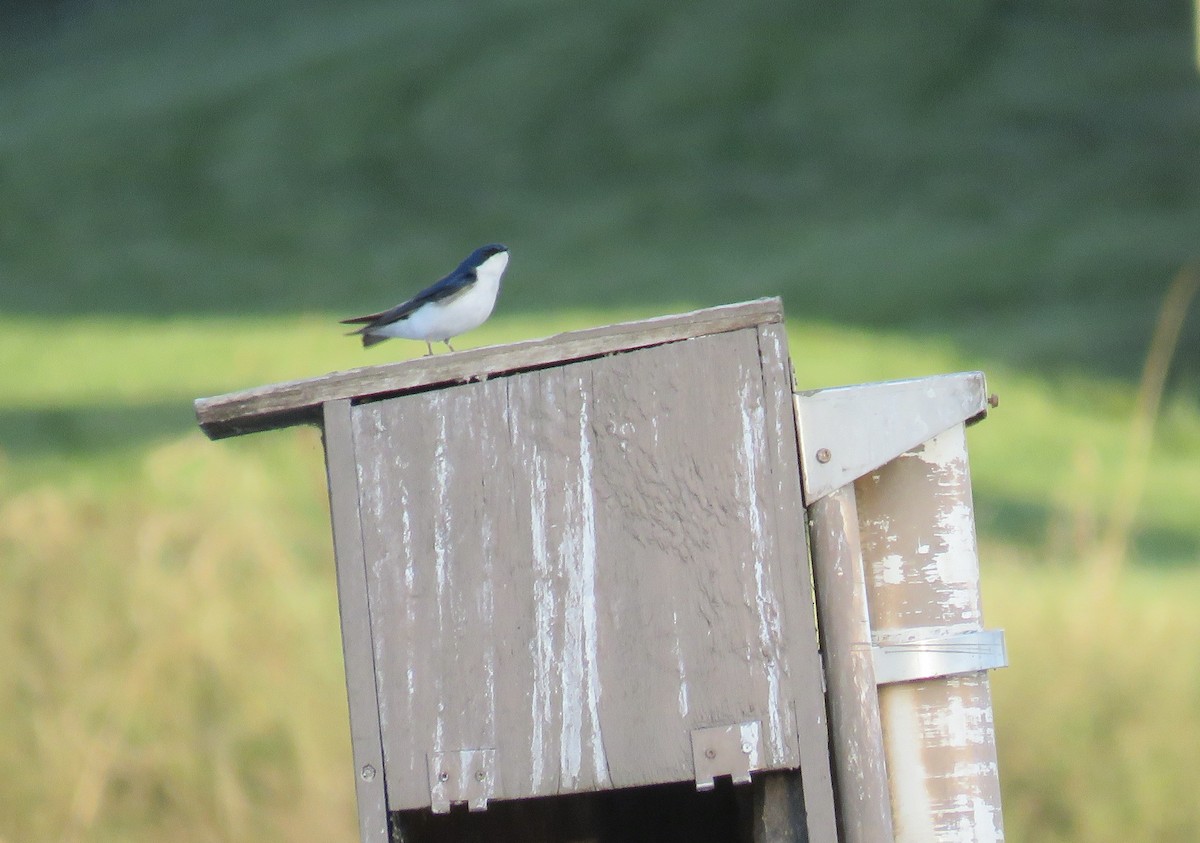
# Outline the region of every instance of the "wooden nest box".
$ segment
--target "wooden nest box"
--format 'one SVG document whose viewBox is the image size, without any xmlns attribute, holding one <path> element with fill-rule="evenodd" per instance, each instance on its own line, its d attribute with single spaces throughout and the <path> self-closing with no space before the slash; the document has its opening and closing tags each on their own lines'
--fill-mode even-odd
<svg viewBox="0 0 1200 843">
<path fill-rule="evenodd" d="M 722 775 L 742 783 L 759 771 L 801 769 L 813 819 L 832 818 L 827 732 L 806 545 L 789 362 L 779 301 L 766 301 L 572 333 L 543 340 L 388 364 L 196 402 L 201 426 L 214 438 L 309 421 L 324 427 L 359 799 L 371 814 L 427 808 L 443 813 L 459 801 L 481 810 L 487 803 L 685 781 L 707 789 Z"/>
</svg>

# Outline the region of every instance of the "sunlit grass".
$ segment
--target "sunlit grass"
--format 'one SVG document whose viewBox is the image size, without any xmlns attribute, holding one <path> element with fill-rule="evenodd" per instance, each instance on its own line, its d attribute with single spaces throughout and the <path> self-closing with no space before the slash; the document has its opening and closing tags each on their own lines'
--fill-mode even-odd
<svg viewBox="0 0 1200 843">
<path fill-rule="evenodd" d="M 1200 802 L 1194 798 L 1199 783 L 1194 750 L 1200 743 L 1200 618 L 1193 609 L 1200 598 L 1200 572 L 1195 567 L 1171 571 L 1132 569 L 1122 574 L 1111 590 L 1095 590 L 1093 582 L 1075 570 L 1005 566 L 985 571 L 984 592 L 988 622 L 1006 629 L 1010 667 L 992 674 L 1002 787 L 1009 840 L 1060 841 L 1190 841 L 1200 826 Z"/>
</svg>

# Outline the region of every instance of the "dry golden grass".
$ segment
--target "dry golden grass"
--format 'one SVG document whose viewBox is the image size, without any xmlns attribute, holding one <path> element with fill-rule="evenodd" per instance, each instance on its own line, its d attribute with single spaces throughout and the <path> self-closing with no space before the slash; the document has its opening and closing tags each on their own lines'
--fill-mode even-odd
<svg viewBox="0 0 1200 843">
<path fill-rule="evenodd" d="M 287 458 L 250 449 L 220 449 L 194 435 L 148 451 L 130 488 L 98 494 L 93 489 L 31 488 L 0 504 L 0 555 L 5 561 L 0 599 L 0 660 L 7 668 L 0 704 L 7 739 L 0 743 L 0 837 L 21 841 L 351 839 L 353 802 L 335 592 L 326 530 L 309 509 L 325 495 L 314 432 L 282 434 Z"/>
<path fill-rule="evenodd" d="M 992 623 L 1006 627 L 1011 666 L 993 676 L 1005 817 L 1009 839 L 1047 841 L 1193 841 L 1200 826 L 1200 802 L 1195 797 L 1200 781 L 1194 752 L 1200 744 L 1200 616 L 1194 608 L 1200 600 L 1200 573 L 1194 569 L 1163 571 L 1129 568 L 1118 574 L 1112 588 L 1096 588 L 1094 580 L 1071 569 L 1035 569 L 1018 565 L 985 571 L 985 600 Z"/>
</svg>

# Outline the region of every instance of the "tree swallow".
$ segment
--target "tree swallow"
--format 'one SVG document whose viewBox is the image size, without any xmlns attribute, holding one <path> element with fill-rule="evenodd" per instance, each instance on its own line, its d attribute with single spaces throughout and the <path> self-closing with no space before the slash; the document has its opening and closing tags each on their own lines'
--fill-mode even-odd
<svg viewBox="0 0 1200 843">
<path fill-rule="evenodd" d="M 429 356 L 433 354 L 431 341 L 443 341 L 451 351 L 450 339 L 480 326 L 491 314 L 498 294 L 501 278 L 507 266 L 509 255 L 507 248 L 499 244 L 490 244 L 476 249 L 451 273 L 405 302 L 385 311 L 341 320 L 341 324 L 364 324 L 351 335 L 361 335 L 363 346 L 368 347 L 390 338 L 405 338 L 426 341 Z"/>
</svg>

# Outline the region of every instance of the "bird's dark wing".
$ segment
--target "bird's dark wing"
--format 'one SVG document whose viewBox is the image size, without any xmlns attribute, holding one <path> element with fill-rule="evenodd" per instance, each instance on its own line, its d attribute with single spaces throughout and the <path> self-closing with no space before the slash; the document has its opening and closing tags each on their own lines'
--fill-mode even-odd
<svg viewBox="0 0 1200 843">
<path fill-rule="evenodd" d="M 364 331 L 378 325 L 386 325 L 403 319 L 426 303 L 451 300 L 471 285 L 475 280 L 476 276 L 473 270 L 464 271 L 460 269 L 445 277 L 408 300 L 388 310 L 341 320 L 340 324 L 365 324 Z"/>
</svg>

